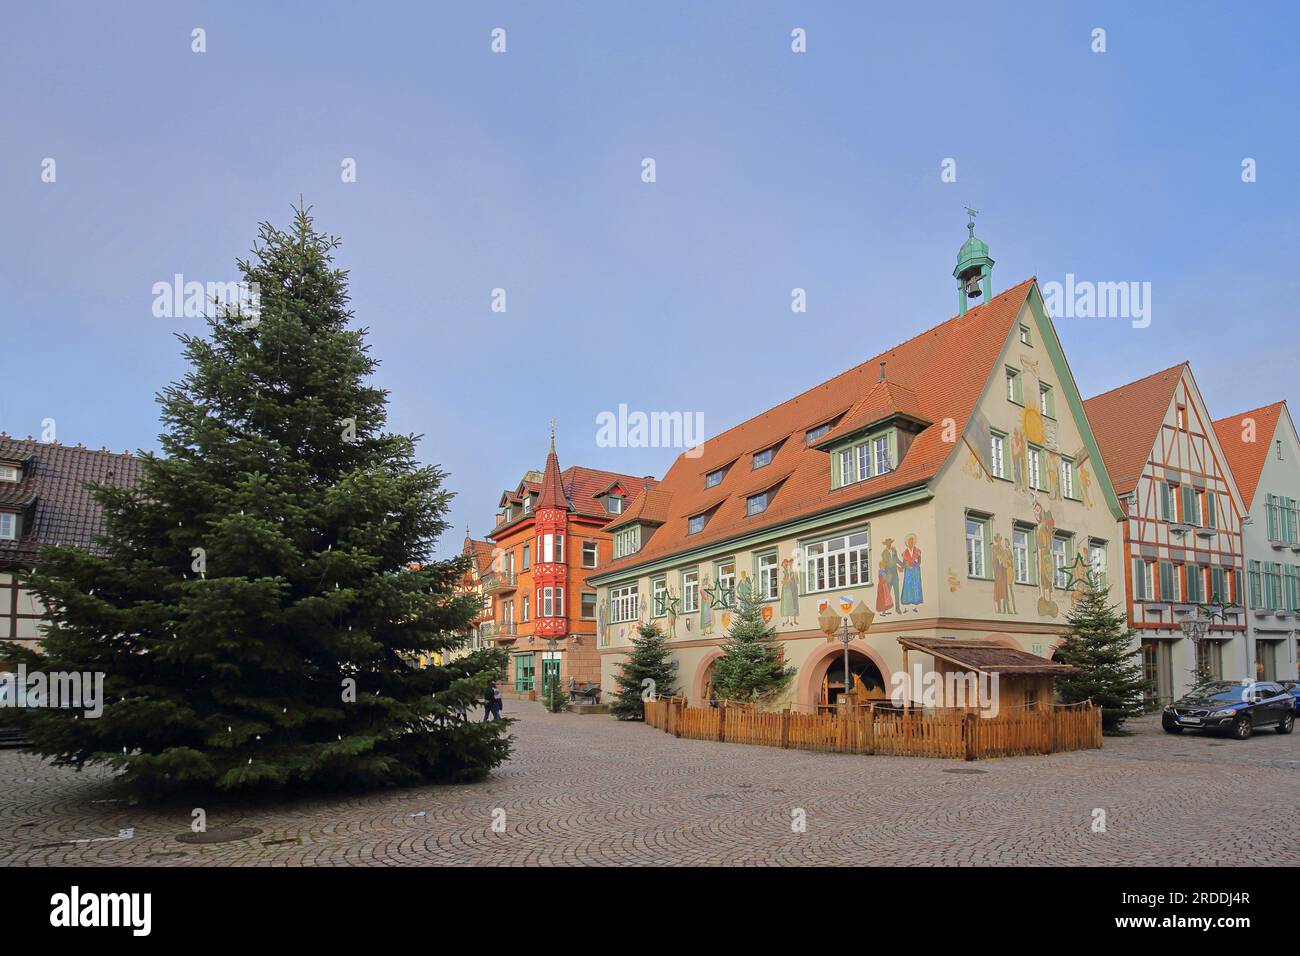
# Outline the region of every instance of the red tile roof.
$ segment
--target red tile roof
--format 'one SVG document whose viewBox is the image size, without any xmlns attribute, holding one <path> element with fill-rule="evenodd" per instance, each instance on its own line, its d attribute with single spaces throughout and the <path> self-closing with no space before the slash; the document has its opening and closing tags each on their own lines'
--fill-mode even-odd
<svg viewBox="0 0 1300 956">
<path fill-rule="evenodd" d="M 1178 382 L 1188 363 L 1184 362 L 1096 396 L 1084 402 L 1085 412 L 1116 494 L 1125 495 L 1133 491 L 1154 448 L 1159 429 L 1166 416 Z"/>
<path fill-rule="evenodd" d="M 739 425 L 705 441 L 697 457 L 679 456 L 643 509 L 654 508 L 655 517 L 664 522 L 637 553 L 602 569 L 600 576 L 803 517 L 923 484 L 935 476 L 955 446 L 942 438 L 943 429 L 934 424 L 922 429 L 894 472 L 834 490 L 830 488 L 830 455 L 805 445 L 804 431 L 857 408 L 863 421 L 887 408 L 933 424 L 952 417 L 961 435 L 1035 280 L 1031 278 L 985 303 L 920 334 Z M 746 497 L 778 483 L 782 483 L 764 512 L 746 515 Z M 748 455 L 781 443 L 770 465 L 752 471 Z M 701 532 L 687 535 L 688 518 L 717 507 Z M 705 489 L 704 475 L 734 462 L 718 487 Z M 878 380 L 881 361 L 886 363 L 888 381 L 883 389 Z"/>
<path fill-rule="evenodd" d="M 1234 479 L 1242 496 L 1245 508 L 1249 510 L 1282 412 L 1286 405 L 1284 400 L 1275 403 L 1218 420 L 1213 423 L 1216 435 L 1223 450 Z M 1253 419 L 1253 442 L 1244 441 L 1246 422 Z"/>
<path fill-rule="evenodd" d="M 625 511 L 634 505 L 646 490 L 655 488 L 659 483 L 653 476 L 634 476 L 581 466 L 571 466 L 557 473 L 563 498 L 558 507 L 570 507 L 573 513 L 586 517 L 606 520 L 611 517 L 599 497 L 617 484 L 626 492 Z M 532 516 L 530 511 L 498 525 L 488 537 L 495 537 L 500 531 Z M 532 490 L 539 493 L 539 498 L 534 507 L 542 507 L 540 496 L 545 480 L 541 483 L 522 482 Z M 517 502 L 523 500 L 508 490 L 505 495 Z M 551 464 L 552 452 L 548 456 L 547 469 Z M 558 458 L 555 463 L 558 469 Z"/>
<path fill-rule="evenodd" d="M 924 418 L 916 394 L 910 389 L 882 378 L 860 399 L 849 410 L 835 427 L 812 443 L 816 447 L 827 447 L 847 436 L 889 419 L 900 415 L 929 424 Z"/>
<path fill-rule="evenodd" d="M 463 553 L 471 556 L 479 576 L 490 572 L 494 553 L 494 546 L 490 541 L 473 539 L 467 535 L 463 548 Z"/>
<path fill-rule="evenodd" d="M 564 494 L 557 455 L 552 444 L 545 465 L 542 485 L 534 507 L 567 510 L 568 503 Z"/>
<path fill-rule="evenodd" d="M 87 482 L 123 486 L 135 484 L 142 472 L 141 461 L 129 454 L 13 438 L 0 433 L 0 461 L 26 460 L 22 480 L 16 484 L 0 483 L 0 508 L 23 509 L 31 507 L 30 520 L 25 519 L 19 541 L 0 540 L 0 566 L 29 565 L 34 562 L 41 547 L 49 545 L 72 545 L 99 552 L 97 539 L 101 531 L 101 507 L 86 487 Z"/>
</svg>

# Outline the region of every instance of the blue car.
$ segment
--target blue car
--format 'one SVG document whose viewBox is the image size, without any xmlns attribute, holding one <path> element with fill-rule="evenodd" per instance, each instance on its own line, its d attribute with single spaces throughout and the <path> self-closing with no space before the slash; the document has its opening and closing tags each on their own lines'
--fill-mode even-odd
<svg viewBox="0 0 1300 956">
<path fill-rule="evenodd" d="M 1285 680 L 1277 682 L 1282 686 L 1284 690 L 1294 698 L 1295 702 L 1295 713 L 1300 715 L 1300 680 Z"/>
<path fill-rule="evenodd" d="M 1243 683 L 1219 680 L 1207 682 L 1195 688 L 1184 697 L 1165 708 L 1162 714 L 1162 726 L 1165 732 L 1175 734 L 1188 730 L 1213 731 L 1226 733 L 1240 740 L 1248 739 L 1255 729 L 1271 727 L 1279 734 L 1290 734 L 1296 724 L 1295 699 L 1276 682 L 1263 681 Z"/>
</svg>

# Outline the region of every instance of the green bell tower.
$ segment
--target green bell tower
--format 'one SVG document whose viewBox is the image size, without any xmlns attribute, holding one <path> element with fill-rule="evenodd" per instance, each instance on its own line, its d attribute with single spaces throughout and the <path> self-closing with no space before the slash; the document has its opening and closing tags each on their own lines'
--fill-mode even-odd
<svg viewBox="0 0 1300 956">
<path fill-rule="evenodd" d="M 990 256 L 987 244 L 974 235 L 976 210 L 967 207 L 969 236 L 959 250 L 958 261 L 953 273 L 958 282 L 959 298 L 959 315 L 964 315 L 967 310 L 968 300 L 982 297 L 982 303 L 987 302 L 992 298 L 991 272 L 994 261 Z"/>
</svg>

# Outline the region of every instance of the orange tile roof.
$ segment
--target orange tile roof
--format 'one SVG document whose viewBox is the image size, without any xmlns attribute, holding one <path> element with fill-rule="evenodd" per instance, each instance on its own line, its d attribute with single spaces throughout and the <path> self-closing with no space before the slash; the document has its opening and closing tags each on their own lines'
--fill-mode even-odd
<svg viewBox="0 0 1300 956">
<path fill-rule="evenodd" d="M 812 443 L 817 447 L 828 447 L 842 438 L 898 415 L 902 415 L 929 424 L 924 418 L 915 392 L 882 377 L 864 396 L 855 403 L 836 426 Z M 884 376 L 884 367 L 880 373 Z"/>
<path fill-rule="evenodd" d="M 1282 411 L 1287 406 L 1284 400 L 1272 404 L 1214 421 L 1214 428 L 1234 479 L 1242 496 L 1245 508 L 1249 511 Z M 1243 421 L 1253 418 L 1255 442 L 1244 442 Z"/>
<path fill-rule="evenodd" d="M 1145 465 L 1153 451 L 1160 426 L 1165 418 L 1177 384 L 1188 362 L 1184 362 L 1096 396 L 1084 402 L 1084 409 L 1116 494 L 1125 495 L 1133 491 Z"/>
<path fill-rule="evenodd" d="M 490 572 L 493 558 L 494 548 L 493 544 L 489 541 L 473 539 L 467 536 L 464 543 L 463 552 L 472 556 L 475 567 L 480 575 Z"/>
<path fill-rule="evenodd" d="M 889 405 L 923 421 L 936 423 L 952 417 L 960 435 L 980 396 L 1000 352 L 1035 280 L 1031 278 L 960 316 L 940 324 L 704 442 L 698 457 L 678 456 L 653 497 L 653 505 L 664 522 L 636 554 L 612 563 L 600 576 L 800 518 L 923 484 L 935 476 L 955 446 L 942 440 L 943 429 L 933 424 L 923 428 L 894 472 L 834 490 L 830 489 L 830 455 L 805 444 L 804 431 L 860 406 L 865 417 Z M 781 483 L 766 511 L 747 517 L 745 498 Z M 753 471 L 746 455 L 781 443 L 770 465 Z M 702 532 L 687 535 L 688 518 L 717 507 Z M 719 486 L 706 490 L 704 475 L 734 462 Z M 886 362 L 889 389 L 879 390 L 879 363 Z M 862 401 L 875 393 L 869 405 Z"/>
<path fill-rule="evenodd" d="M 573 513 L 586 517 L 605 520 L 611 517 L 598 497 L 617 484 L 626 492 L 625 511 L 638 501 L 645 490 L 654 488 L 660 483 L 652 476 L 634 476 L 581 466 L 571 466 L 558 473 L 559 485 L 564 499 L 558 507 L 571 506 Z M 502 531 L 531 516 L 531 511 L 496 526 L 488 537 L 494 537 Z M 545 479 L 542 483 L 535 483 L 525 480 L 521 483 L 541 495 Z M 507 489 L 502 496 L 518 503 L 523 499 Z M 551 464 L 551 455 L 548 454 L 547 469 Z M 543 507 L 540 497 L 535 507 Z M 558 469 L 558 458 L 555 463 Z"/>
</svg>

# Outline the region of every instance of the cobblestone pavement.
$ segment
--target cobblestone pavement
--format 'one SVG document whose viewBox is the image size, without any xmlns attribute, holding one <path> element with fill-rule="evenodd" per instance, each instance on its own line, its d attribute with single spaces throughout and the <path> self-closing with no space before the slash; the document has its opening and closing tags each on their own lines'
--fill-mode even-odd
<svg viewBox="0 0 1300 956">
<path fill-rule="evenodd" d="M 0 751 L 0 865 L 372 865 L 593 864 L 603 865 L 1014 864 L 1300 864 L 1300 737 L 1263 732 L 1244 742 L 1191 735 L 1167 736 L 1152 719 L 1139 720 L 1129 738 L 1107 738 L 1104 750 L 978 762 L 824 754 L 676 739 L 651 728 L 597 716 L 549 715 L 536 704 L 514 703 L 516 755 L 483 783 L 389 791 L 339 799 L 206 807 L 209 828 L 238 825 L 261 828 L 260 835 L 236 842 L 196 847 L 176 841 L 191 825 L 190 807 L 145 808 L 116 801 L 105 773 L 61 771 L 17 751 Z M 1097 809 L 1105 811 L 1105 832 L 1092 832 Z M 792 826 L 800 810 L 807 822 L 803 833 Z M 504 832 L 493 832 L 494 812 L 504 819 Z"/>
</svg>

